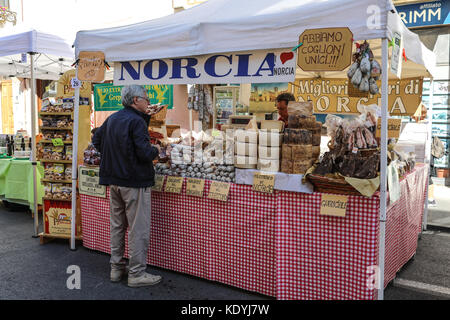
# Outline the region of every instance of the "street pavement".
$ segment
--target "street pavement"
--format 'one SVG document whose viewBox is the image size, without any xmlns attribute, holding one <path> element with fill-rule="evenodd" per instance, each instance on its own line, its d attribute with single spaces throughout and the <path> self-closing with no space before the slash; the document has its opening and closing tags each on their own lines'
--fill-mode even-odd
<svg viewBox="0 0 450 320">
<path fill-rule="evenodd" d="M 86 249 L 77 241 L 77 251 L 70 251 L 68 240 L 55 240 L 44 245 L 39 245 L 39 239 L 33 238 L 33 220 L 29 212 L 6 209 L 0 204 L 0 299 L 55 299 L 70 300 L 74 299 L 91 300 L 206 300 L 265 300 L 273 298 L 241 290 L 233 287 L 187 275 L 149 266 L 147 272 L 163 275 L 163 282 L 153 287 L 141 288 L 128 288 L 124 279 L 119 283 L 110 283 L 109 278 L 109 255 Z M 428 231 L 422 234 L 415 259 L 409 262 L 399 273 L 397 279 L 404 281 L 399 284 L 390 284 L 385 291 L 385 300 L 425 300 L 450 299 L 446 292 L 450 286 L 450 233 L 436 231 Z M 81 289 L 68 289 L 66 283 L 71 274 L 67 274 L 67 268 L 72 265 L 79 266 L 81 274 Z"/>
</svg>

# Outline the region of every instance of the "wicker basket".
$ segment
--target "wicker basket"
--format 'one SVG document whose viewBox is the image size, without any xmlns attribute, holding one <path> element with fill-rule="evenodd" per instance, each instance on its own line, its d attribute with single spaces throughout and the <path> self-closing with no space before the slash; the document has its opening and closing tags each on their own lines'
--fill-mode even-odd
<svg viewBox="0 0 450 320">
<path fill-rule="evenodd" d="M 343 179 L 336 179 L 314 174 L 309 174 L 305 177 L 314 185 L 315 192 L 328 193 L 348 195 L 356 195 L 360 196 L 361 195 L 353 186 L 348 183 Z"/>
</svg>

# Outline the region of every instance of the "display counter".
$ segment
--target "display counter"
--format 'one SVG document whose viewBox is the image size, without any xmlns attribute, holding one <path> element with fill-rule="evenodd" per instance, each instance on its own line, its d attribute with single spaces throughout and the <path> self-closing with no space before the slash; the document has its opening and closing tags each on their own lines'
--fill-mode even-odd
<svg viewBox="0 0 450 320">
<path fill-rule="evenodd" d="M 0 198 L 7 201 L 26 205 L 32 208 L 34 199 L 33 194 L 33 170 L 31 162 L 28 160 L 4 159 L 0 159 Z M 38 194 L 37 196 L 38 204 L 42 204 L 42 198 L 44 194 L 44 190 L 40 180 L 44 174 L 43 167 L 38 163 L 36 173 L 37 188 Z"/>
<path fill-rule="evenodd" d="M 377 290 L 367 286 L 369 277 L 373 275 L 373 266 L 378 266 L 380 224 L 379 217 L 380 200 L 377 194 L 370 198 L 359 196 L 349 196 L 345 218 L 321 215 L 320 208 L 322 193 L 315 192 L 311 194 L 275 190 L 272 195 L 253 191 L 251 186 L 231 183 L 228 200 L 224 202 L 207 198 L 211 182 L 206 179 L 203 197 L 186 196 L 186 185 L 185 181 L 180 194 L 152 191 L 151 236 L 147 262 L 151 265 L 192 275 L 281 299 L 377 299 Z M 428 170 L 423 164 L 418 166 L 401 181 L 401 198 L 387 207 L 386 246 L 384 287 L 394 278 L 396 273 L 415 253 L 422 220 Z M 83 245 L 87 248 L 110 254 L 109 189 L 104 198 L 80 194 L 83 231 Z M 126 239 L 126 257 L 128 257 L 128 239 Z"/>
</svg>

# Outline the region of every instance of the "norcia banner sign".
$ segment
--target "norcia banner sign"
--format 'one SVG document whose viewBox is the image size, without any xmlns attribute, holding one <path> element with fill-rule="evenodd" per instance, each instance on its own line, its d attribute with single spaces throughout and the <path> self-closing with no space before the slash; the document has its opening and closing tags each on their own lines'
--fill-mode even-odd
<svg viewBox="0 0 450 320">
<path fill-rule="evenodd" d="M 296 60 L 296 54 L 289 49 L 279 49 L 270 51 L 264 50 L 258 51 L 215 54 L 187 57 L 164 59 L 154 59 L 141 61 L 119 62 L 114 63 L 114 85 L 145 84 L 203 84 L 226 83 L 258 83 L 291 82 L 295 80 Z"/>
</svg>

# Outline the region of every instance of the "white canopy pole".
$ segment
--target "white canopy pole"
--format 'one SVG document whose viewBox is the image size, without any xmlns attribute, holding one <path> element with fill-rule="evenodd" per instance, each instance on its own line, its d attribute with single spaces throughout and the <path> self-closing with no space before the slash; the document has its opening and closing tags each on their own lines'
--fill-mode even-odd
<svg viewBox="0 0 450 320">
<path fill-rule="evenodd" d="M 427 127 L 427 142 L 425 160 L 428 164 L 428 170 L 429 170 L 427 178 L 426 193 L 426 197 L 424 203 L 425 203 L 424 210 L 422 225 L 422 230 L 427 230 L 428 208 L 429 186 L 431 178 L 430 176 L 431 174 L 431 160 L 432 154 L 431 156 L 432 133 L 432 125 L 433 103 L 433 89 L 434 83 L 433 85 L 433 80 L 431 77 L 430 82 L 430 94 L 429 107 L 427 113 L 428 120 Z"/>
<path fill-rule="evenodd" d="M 77 166 L 78 144 L 78 135 L 79 113 L 79 104 L 80 88 L 76 86 L 75 91 L 74 109 L 73 130 L 73 140 L 72 173 L 72 205 L 71 228 L 71 237 L 70 250 L 76 250 L 75 243 L 76 237 L 75 232 L 76 226 L 77 192 L 76 188 L 77 182 Z M 78 69 L 76 69 L 76 79 L 78 74 Z"/>
<path fill-rule="evenodd" d="M 38 237 L 39 229 L 38 214 L 37 191 L 37 176 L 36 172 L 37 168 L 36 155 L 36 102 L 35 98 L 36 90 L 35 82 L 34 63 L 34 52 L 29 52 L 30 60 L 31 76 L 30 74 L 31 108 L 32 125 L 31 140 L 32 150 L 31 157 L 31 161 L 33 173 L 33 197 L 34 205 L 33 203 L 34 223 L 34 237 Z"/>
<path fill-rule="evenodd" d="M 385 242 L 387 195 L 386 188 L 387 184 L 386 182 L 387 160 L 387 129 L 388 107 L 388 38 L 382 38 L 382 76 L 381 83 L 382 81 L 381 94 L 381 143 L 380 166 L 380 227 L 379 250 L 379 267 L 378 300 L 384 300 L 384 280 L 385 258 Z"/>
</svg>

